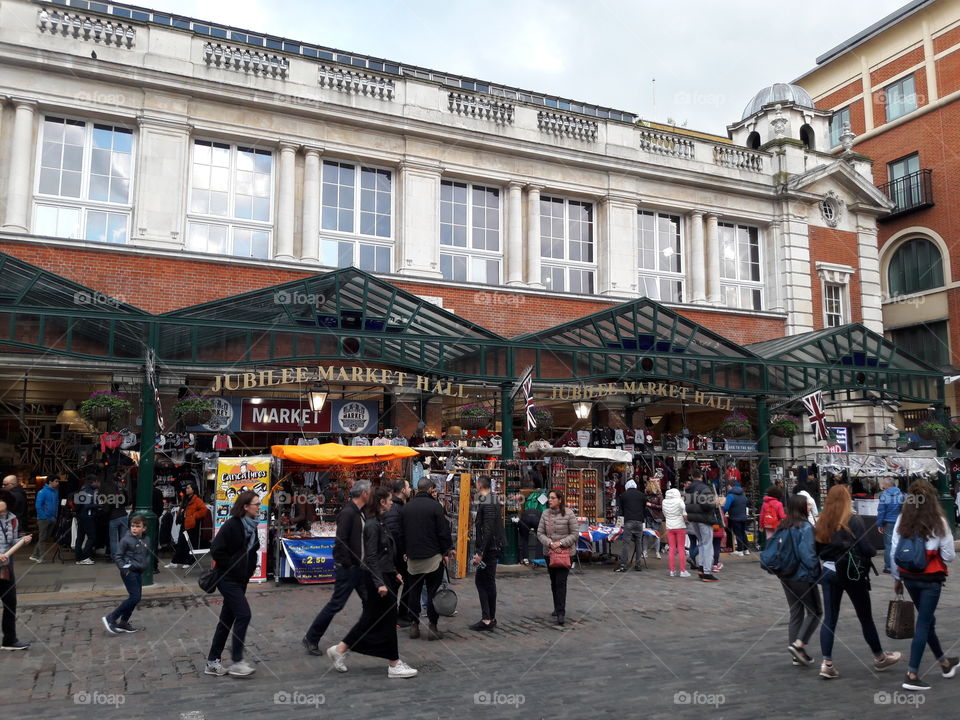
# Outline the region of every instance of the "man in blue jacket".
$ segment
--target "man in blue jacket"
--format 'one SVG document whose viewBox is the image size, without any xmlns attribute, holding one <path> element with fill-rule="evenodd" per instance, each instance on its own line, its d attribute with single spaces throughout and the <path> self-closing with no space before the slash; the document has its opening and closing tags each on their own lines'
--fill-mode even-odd
<svg viewBox="0 0 960 720">
<path fill-rule="evenodd" d="M 876 521 L 879 532 L 883 535 L 884 543 L 884 573 L 891 573 L 891 547 L 893 530 L 900 513 L 904 495 L 897 486 L 894 479 L 886 477 L 880 480 L 882 491 L 880 495 Z"/>
<path fill-rule="evenodd" d="M 50 477 L 44 486 L 38 493 L 35 500 L 38 529 L 38 543 L 34 552 L 30 557 L 33 562 L 42 563 L 54 530 L 59 508 L 59 476 Z"/>
<path fill-rule="evenodd" d="M 746 537 L 747 513 L 747 500 L 741 485 L 731 478 L 726 481 L 727 493 L 722 510 L 727 514 L 728 522 L 736 540 L 736 551 L 732 555 L 740 556 L 750 554 Z"/>
</svg>

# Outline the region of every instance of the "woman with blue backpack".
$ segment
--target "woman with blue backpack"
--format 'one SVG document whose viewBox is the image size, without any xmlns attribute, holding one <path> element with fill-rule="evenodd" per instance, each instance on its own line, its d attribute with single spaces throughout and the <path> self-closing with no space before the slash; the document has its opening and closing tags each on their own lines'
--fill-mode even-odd
<svg viewBox="0 0 960 720">
<path fill-rule="evenodd" d="M 896 580 L 895 591 L 899 596 L 905 587 L 917 611 L 916 623 L 906 676 L 902 686 L 905 690 L 922 691 L 929 690 L 931 686 L 919 676 L 920 663 L 926 644 L 937 659 L 944 678 L 954 678 L 960 659 L 944 656 L 935 628 L 935 613 L 948 571 L 946 565 L 955 559 L 954 539 L 940 505 L 937 490 L 926 480 L 917 480 L 910 485 L 892 534 L 891 547 L 891 573 Z"/>
<path fill-rule="evenodd" d="M 793 664 L 808 666 L 814 663 L 813 659 L 805 650 L 823 615 L 820 593 L 817 583 L 821 569 L 815 546 L 813 527 L 808 522 L 808 510 L 806 497 L 794 495 L 787 500 L 786 515 L 777 528 L 762 556 L 762 563 L 769 557 L 776 563 L 775 555 L 787 556 L 780 567 L 779 577 L 788 603 L 790 613 L 788 642 L 788 650 L 793 659 Z M 783 546 L 776 541 L 781 537 L 785 538 Z"/>
</svg>

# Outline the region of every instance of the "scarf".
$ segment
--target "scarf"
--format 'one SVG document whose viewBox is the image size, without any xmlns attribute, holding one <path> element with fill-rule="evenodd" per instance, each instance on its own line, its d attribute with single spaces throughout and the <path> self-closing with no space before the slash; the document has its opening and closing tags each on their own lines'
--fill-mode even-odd
<svg viewBox="0 0 960 720">
<path fill-rule="evenodd" d="M 245 516 L 241 518 L 247 542 L 247 550 L 249 551 L 253 549 L 257 539 L 257 533 L 258 519 Z"/>
</svg>

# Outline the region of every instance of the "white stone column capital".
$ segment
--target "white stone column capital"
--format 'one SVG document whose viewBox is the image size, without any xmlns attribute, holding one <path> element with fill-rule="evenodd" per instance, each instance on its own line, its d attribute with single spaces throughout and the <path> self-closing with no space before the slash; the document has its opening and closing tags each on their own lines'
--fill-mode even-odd
<svg viewBox="0 0 960 720">
<path fill-rule="evenodd" d="M 535 193 L 539 194 L 542 190 L 543 191 L 545 186 L 541 184 L 532 183 L 528 183 L 524 186 L 527 193 Z"/>
<path fill-rule="evenodd" d="M 510 180 L 506 186 L 508 191 L 516 189 L 521 191 L 528 185 L 524 182 L 519 180 Z"/>
<path fill-rule="evenodd" d="M 9 101 L 18 109 L 23 108 L 28 108 L 32 111 L 36 111 L 38 109 L 39 105 L 38 101 L 33 98 L 18 96 L 8 96 Z"/>
<path fill-rule="evenodd" d="M 705 214 L 703 210 L 695 209 L 689 212 L 689 216 L 693 218 L 703 218 L 704 214 Z"/>
<path fill-rule="evenodd" d="M 300 151 L 307 157 L 314 155 L 318 157 L 322 155 L 325 149 L 321 146 L 302 144 L 304 145 L 300 145 Z"/>
</svg>

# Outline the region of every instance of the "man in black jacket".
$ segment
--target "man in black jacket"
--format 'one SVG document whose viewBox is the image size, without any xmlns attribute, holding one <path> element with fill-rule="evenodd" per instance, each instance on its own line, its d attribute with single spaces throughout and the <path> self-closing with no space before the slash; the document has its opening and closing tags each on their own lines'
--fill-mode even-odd
<svg viewBox="0 0 960 720">
<path fill-rule="evenodd" d="M 410 638 L 415 639 L 420 637 L 419 619 L 421 590 L 425 585 L 427 592 L 427 614 L 429 623 L 428 640 L 442 639 L 443 635 L 437 627 L 439 616 L 433 605 L 433 599 L 442 582 L 446 556 L 452 549 L 451 529 L 443 508 L 436 498 L 436 486 L 432 480 L 425 478 L 419 482 L 416 494 L 400 511 L 404 540 L 404 546 L 411 578 L 409 586 L 404 588 L 402 602 L 414 611 L 414 620 L 410 628 Z"/>
<path fill-rule="evenodd" d="M 479 597 L 482 615 L 482 619 L 469 628 L 476 631 L 491 631 L 496 625 L 496 567 L 504 541 L 503 519 L 500 506 L 491 490 L 491 479 L 486 476 L 479 476 L 475 482 L 478 493 L 475 523 L 475 551 L 473 563 L 476 567 L 475 582 Z"/>
<path fill-rule="evenodd" d="M 685 490 L 684 499 L 688 521 L 698 544 L 698 556 L 697 561 L 700 566 L 699 578 L 705 582 L 716 582 L 717 578 L 712 574 L 713 564 L 713 525 L 717 518 L 717 510 L 716 493 L 712 487 L 704 483 L 702 474 L 699 470 L 695 470 L 690 473 L 691 483 Z"/>
<path fill-rule="evenodd" d="M 10 475 L 3 478 L 3 489 L 10 493 L 14 501 L 8 511 L 18 518 L 19 526 L 26 532 L 29 520 L 28 515 L 28 510 L 29 504 L 23 488 L 20 483 L 20 478 L 16 475 Z"/>
<path fill-rule="evenodd" d="M 394 539 L 396 550 L 394 561 L 395 566 L 402 579 L 402 584 L 405 589 L 410 583 L 410 575 L 404 555 L 404 539 L 402 522 L 400 512 L 403 507 L 410 498 L 412 491 L 408 480 L 396 480 L 390 485 L 393 503 L 389 511 L 383 515 L 382 522 Z M 408 627 L 415 621 L 416 617 L 413 610 L 406 605 L 401 596 L 398 609 L 398 627 Z"/>
<path fill-rule="evenodd" d="M 625 490 L 618 499 L 618 503 L 623 522 L 622 546 L 620 563 L 614 572 L 625 572 L 631 557 L 631 545 L 633 546 L 636 557 L 634 568 L 637 572 L 642 570 L 642 562 L 643 532 L 646 504 L 646 496 L 637 486 L 635 480 L 631 480 L 626 483 Z"/>
<path fill-rule="evenodd" d="M 86 483 L 76 494 L 74 498 L 74 504 L 78 527 L 75 549 L 76 565 L 94 565 L 93 557 L 96 538 L 96 521 L 101 509 L 100 480 L 95 474 L 89 474 L 86 479 Z"/>
<path fill-rule="evenodd" d="M 363 600 L 363 577 L 361 568 L 362 550 L 362 534 L 364 521 L 363 508 L 370 499 L 371 489 L 369 480 L 356 480 L 350 490 L 351 500 L 343 507 L 338 515 L 336 537 L 333 554 L 335 565 L 335 583 L 333 595 L 313 621 L 301 642 L 309 654 L 319 656 L 323 654 L 318 644 L 335 615 L 343 609 L 354 589 Z"/>
</svg>

